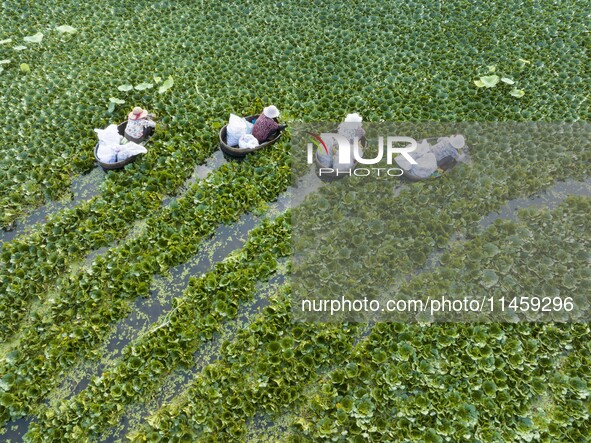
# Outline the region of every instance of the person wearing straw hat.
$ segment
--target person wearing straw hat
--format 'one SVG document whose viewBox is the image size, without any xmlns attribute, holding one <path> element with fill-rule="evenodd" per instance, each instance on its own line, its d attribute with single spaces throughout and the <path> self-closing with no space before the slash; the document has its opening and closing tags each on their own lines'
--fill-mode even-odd
<svg viewBox="0 0 591 443">
<path fill-rule="evenodd" d="M 145 110 L 138 106 L 136 106 L 128 115 L 128 121 L 125 130 L 125 136 L 127 139 L 136 143 L 143 141 L 146 129 L 155 127 L 155 122 L 151 120 L 147 110 Z"/>
<path fill-rule="evenodd" d="M 280 126 L 275 119 L 281 114 L 275 105 L 271 105 L 264 108 L 263 112 L 257 119 L 254 124 L 252 131 L 252 135 L 261 143 L 267 141 L 271 136 L 275 136 L 277 132 L 281 130 Z"/>
<path fill-rule="evenodd" d="M 363 118 L 357 113 L 353 113 L 347 115 L 343 122 L 339 124 L 337 132 L 348 140 L 351 146 L 354 146 L 355 140 L 357 140 L 360 155 L 362 152 L 362 148 L 359 144 L 365 137 L 365 132 L 362 126 Z M 339 147 L 338 141 L 334 140 L 332 147 L 332 153 L 333 157 L 332 164 L 332 168 L 338 171 L 343 170 L 347 170 L 353 168 L 356 162 L 353 149 L 349 150 L 349 159 L 342 163 L 340 162 Z"/>
<path fill-rule="evenodd" d="M 365 136 L 365 132 L 362 127 L 362 123 L 363 119 L 358 113 L 353 113 L 347 115 L 343 123 L 340 124 L 338 128 L 338 133 L 342 135 L 348 139 L 352 143 L 355 138 L 361 139 Z"/>
</svg>

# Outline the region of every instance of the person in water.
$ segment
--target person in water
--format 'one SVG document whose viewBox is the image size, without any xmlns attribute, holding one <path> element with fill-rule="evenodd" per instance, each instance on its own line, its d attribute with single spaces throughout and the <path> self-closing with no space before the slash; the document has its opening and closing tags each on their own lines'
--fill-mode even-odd
<svg viewBox="0 0 591 443">
<path fill-rule="evenodd" d="M 125 137 L 131 141 L 138 143 L 144 140 L 146 128 L 155 128 L 155 122 L 151 120 L 147 110 L 145 110 L 137 106 L 128 114 L 128 121 L 125 130 Z"/>
<path fill-rule="evenodd" d="M 281 114 L 275 105 L 271 105 L 264 108 L 263 112 L 257 119 L 254 124 L 252 131 L 252 135 L 261 143 L 266 141 L 280 130 L 280 125 L 274 120 Z"/>
</svg>

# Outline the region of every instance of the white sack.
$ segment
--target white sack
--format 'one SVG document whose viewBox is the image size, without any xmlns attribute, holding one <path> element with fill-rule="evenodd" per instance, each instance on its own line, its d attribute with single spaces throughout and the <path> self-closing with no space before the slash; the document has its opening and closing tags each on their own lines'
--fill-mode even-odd
<svg viewBox="0 0 591 443">
<path fill-rule="evenodd" d="M 239 140 L 241 136 L 247 133 L 247 123 L 244 118 L 239 117 L 233 114 L 230 114 L 229 122 L 227 126 L 226 133 L 226 141 L 229 146 L 236 146 L 239 144 Z"/>
<path fill-rule="evenodd" d="M 123 145 L 119 145 L 117 155 L 117 162 L 122 161 L 134 155 L 143 154 L 147 153 L 147 149 L 143 146 L 133 142 L 129 142 Z"/>
<path fill-rule="evenodd" d="M 259 144 L 258 140 L 253 135 L 249 134 L 245 134 L 240 137 L 239 142 L 239 148 L 242 149 L 253 149 L 260 145 Z"/>
</svg>

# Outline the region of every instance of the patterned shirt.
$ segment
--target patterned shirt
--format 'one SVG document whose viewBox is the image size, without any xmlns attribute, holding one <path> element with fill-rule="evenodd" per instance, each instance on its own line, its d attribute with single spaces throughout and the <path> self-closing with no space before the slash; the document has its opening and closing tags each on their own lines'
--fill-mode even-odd
<svg viewBox="0 0 591 443">
<path fill-rule="evenodd" d="M 132 119 L 128 119 L 127 125 L 125 131 L 125 135 L 126 135 L 134 139 L 142 139 L 144 134 L 144 129 L 148 127 L 155 127 L 155 122 L 146 118 L 142 118 L 136 120 Z"/>
<path fill-rule="evenodd" d="M 271 134 L 279 128 L 279 126 L 273 119 L 269 118 L 262 113 L 257 119 L 253 127 L 252 134 L 261 143 L 265 142 Z"/>
</svg>

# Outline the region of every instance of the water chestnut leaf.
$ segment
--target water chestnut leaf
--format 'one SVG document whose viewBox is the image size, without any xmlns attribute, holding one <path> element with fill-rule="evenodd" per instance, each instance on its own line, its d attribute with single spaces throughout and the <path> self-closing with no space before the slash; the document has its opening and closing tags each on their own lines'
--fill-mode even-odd
<svg viewBox="0 0 591 443">
<path fill-rule="evenodd" d="M 72 34 L 78 31 L 77 30 L 77 29 L 71 26 L 67 25 L 62 25 L 57 27 L 56 26 L 56 30 L 61 33 L 67 33 Z"/>
<path fill-rule="evenodd" d="M 135 89 L 140 91 L 143 90 L 149 89 L 153 87 L 153 84 L 149 83 L 141 83 L 137 85 L 136 84 Z"/>
<path fill-rule="evenodd" d="M 117 88 L 119 91 L 126 92 L 131 90 L 134 89 L 133 85 L 129 84 L 123 84 L 125 85 L 121 85 Z"/>
<path fill-rule="evenodd" d="M 161 95 L 163 93 L 173 86 L 174 82 L 173 77 L 171 76 L 169 76 L 165 82 L 159 87 L 158 91 Z"/>
<path fill-rule="evenodd" d="M 489 288 L 495 285 L 498 281 L 498 277 L 496 273 L 492 270 L 490 269 L 485 269 L 483 272 L 482 276 L 481 283 L 485 288 Z"/>
<path fill-rule="evenodd" d="M 484 87 L 491 88 L 497 85 L 498 84 L 500 79 L 498 75 L 488 75 L 490 76 L 486 76 L 480 77 L 480 81 L 483 83 Z"/>
<path fill-rule="evenodd" d="M 27 36 L 23 38 L 24 41 L 30 43 L 40 43 L 42 40 L 44 36 L 41 32 L 39 32 L 31 36 Z"/>
</svg>

